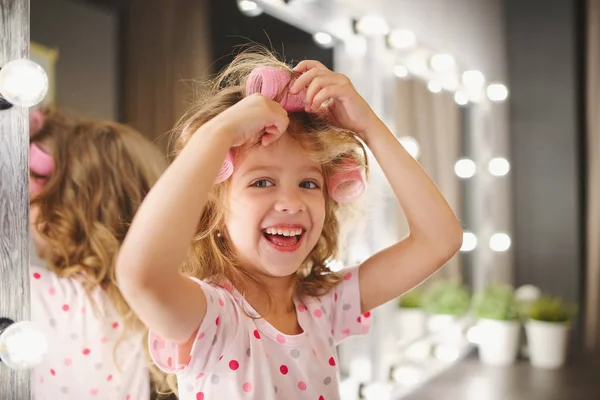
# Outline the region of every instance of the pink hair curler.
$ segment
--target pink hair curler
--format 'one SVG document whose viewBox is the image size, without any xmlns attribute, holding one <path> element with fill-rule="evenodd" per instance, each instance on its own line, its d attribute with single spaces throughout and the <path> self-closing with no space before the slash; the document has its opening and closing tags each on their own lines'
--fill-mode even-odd
<svg viewBox="0 0 600 400">
<path fill-rule="evenodd" d="M 284 109 L 291 112 L 301 111 L 305 109 L 306 89 L 296 94 L 289 93 L 286 89 L 290 83 L 292 77 L 290 72 L 285 70 L 271 67 L 256 67 L 247 78 L 246 87 L 246 96 L 256 93 L 260 93 L 271 100 L 278 100 Z"/>
<path fill-rule="evenodd" d="M 223 182 L 231 176 L 233 172 L 233 160 L 232 156 L 230 152 L 228 152 L 225 159 L 215 180 L 213 184 L 218 184 Z M 182 129 L 184 135 L 188 134 L 189 124 Z M 185 139 L 186 143 L 189 137 Z"/>
<path fill-rule="evenodd" d="M 46 182 L 47 176 L 48 178 L 54 169 L 54 161 L 51 155 L 43 150 L 35 143 L 30 143 L 30 169 L 34 174 L 40 177 L 32 177 L 30 180 L 30 193 L 38 193 L 43 187 Z"/>
<path fill-rule="evenodd" d="M 347 161 L 342 164 L 341 169 L 330 177 L 328 183 L 328 192 L 330 197 L 337 202 L 341 204 L 349 203 L 354 201 L 363 194 L 366 188 L 365 178 L 361 169 L 357 164 L 351 161 Z"/>
</svg>

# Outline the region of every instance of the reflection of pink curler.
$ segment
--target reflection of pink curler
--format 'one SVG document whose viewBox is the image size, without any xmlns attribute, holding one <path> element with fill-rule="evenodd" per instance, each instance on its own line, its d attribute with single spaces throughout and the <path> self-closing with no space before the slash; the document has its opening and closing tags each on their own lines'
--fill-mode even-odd
<svg viewBox="0 0 600 400">
<path fill-rule="evenodd" d="M 353 165 L 349 162 L 342 165 L 341 170 L 335 173 L 329 178 L 328 187 L 329 196 L 334 200 L 340 204 L 349 203 L 355 200 L 363 194 L 366 188 L 365 180 L 361 169 L 357 166 L 353 169 L 347 169 Z"/>
<path fill-rule="evenodd" d="M 291 94 L 286 89 L 291 81 L 291 73 L 285 70 L 271 67 L 256 67 L 247 78 L 246 87 L 246 96 L 256 93 L 260 93 L 264 96 L 272 100 L 278 100 L 285 110 L 292 112 L 304 110 L 305 106 L 306 93 L 305 89 L 296 94 Z"/>
<path fill-rule="evenodd" d="M 216 184 L 221 183 L 229 178 L 232 174 L 234 169 L 233 166 L 233 161 L 232 156 L 230 152 L 228 152 L 219 172 L 219 173 L 214 183 Z"/>
<path fill-rule="evenodd" d="M 41 177 L 48 177 L 52 172 L 54 168 L 54 161 L 51 155 L 46 152 L 39 147 L 36 143 L 30 143 L 30 168 L 32 172 Z"/>
</svg>

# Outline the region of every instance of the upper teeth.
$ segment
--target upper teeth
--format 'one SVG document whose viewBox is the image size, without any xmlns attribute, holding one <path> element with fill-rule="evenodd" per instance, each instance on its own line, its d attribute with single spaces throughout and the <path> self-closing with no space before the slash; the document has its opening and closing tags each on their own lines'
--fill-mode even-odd
<svg viewBox="0 0 600 400">
<path fill-rule="evenodd" d="M 270 227 L 265 230 L 266 234 L 289 236 L 294 236 L 299 235 L 303 232 L 301 228 L 286 228 L 274 227 Z"/>
</svg>

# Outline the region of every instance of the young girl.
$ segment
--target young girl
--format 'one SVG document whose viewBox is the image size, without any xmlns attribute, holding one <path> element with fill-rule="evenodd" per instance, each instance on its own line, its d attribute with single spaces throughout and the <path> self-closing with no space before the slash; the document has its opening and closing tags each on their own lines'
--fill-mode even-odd
<svg viewBox="0 0 600 400">
<path fill-rule="evenodd" d="M 345 76 L 331 71 L 316 61 L 302 61 L 293 70 L 268 55 L 242 54 L 223 72 L 204 101 L 187 120 L 180 139 L 179 154 L 140 207 L 117 260 L 117 279 L 128 302 L 150 330 L 150 351 L 157 365 L 164 371 L 177 373 L 180 399 L 339 399 L 336 345 L 349 336 L 367 332 L 371 309 L 403 294 L 437 270 L 460 248 L 462 236 L 460 224 L 432 181 L 374 113 Z M 364 186 L 362 180 L 366 159 L 359 138 L 368 146 L 383 169 L 410 222 L 411 233 L 406 239 L 375 255 L 357 267 L 334 273 L 328 270 L 325 262 L 337 252 L 338 219 L 336 215 L 341 203 L 351 202 Z"/>
<path fill-rule="evenodd" d="M 161 152 L 138 132 L 117 123 L 76 121 L 51 110 L 40 122 L 38 129 L 33 129 L 30 147 L 30 181 L 32 237 L 38 257 L 46 261 L 46 266 L 31 266 L 32 320 L 42 326 L 49 342 L 49 351 L 43 363 L 32 371 L 32 393 L 35 400 L 76 399 L 136 400 L 150 398 L 148 359 L 145 349 L 145 330 L 124 301 L 115 283 L 113 266 L 117 252 L 139 205 L 166 166 Z"/>
</svg>

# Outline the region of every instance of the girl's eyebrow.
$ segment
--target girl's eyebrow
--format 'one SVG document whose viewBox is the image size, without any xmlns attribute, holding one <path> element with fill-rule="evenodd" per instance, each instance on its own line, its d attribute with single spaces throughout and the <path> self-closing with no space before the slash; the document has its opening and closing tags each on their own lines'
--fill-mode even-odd
<svg viewBox="0 0 600 400">
<path fill-rule="evenodd" d="M 259 165 L 248 169 L 248 170 L 243 173 L 243 176 L 258 172 L 273 172 L 279 170 L 280 168 L 276 166 L 263 165 Z M 301 168 L 301 172 L 310 172 L 317 173 L 322 176 L 323 172 L 318 167 L 314 166 L 307 167 Z"/>
</svg>

